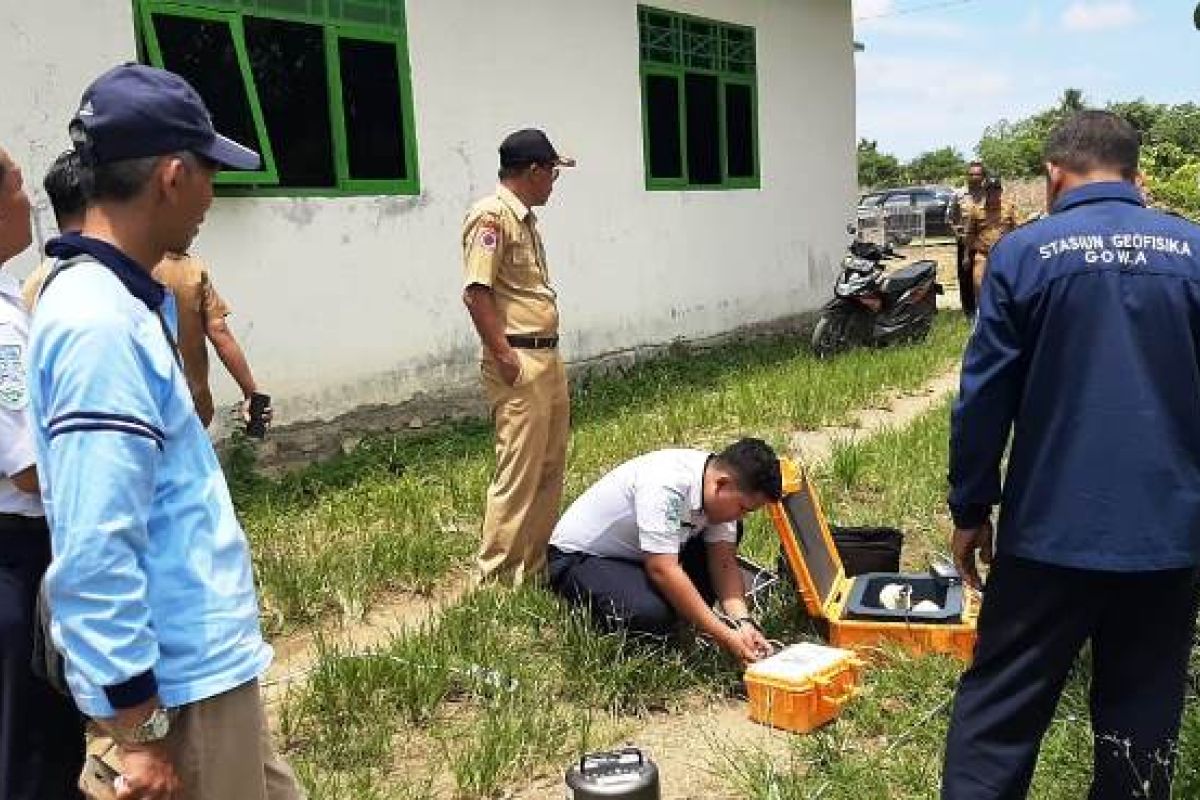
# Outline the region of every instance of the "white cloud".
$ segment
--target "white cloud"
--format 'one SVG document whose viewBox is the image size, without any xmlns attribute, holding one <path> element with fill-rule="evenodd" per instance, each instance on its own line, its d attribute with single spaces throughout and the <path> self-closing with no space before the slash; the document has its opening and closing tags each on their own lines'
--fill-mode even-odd
<svg viewBox="0 0 1200 800">
<path fill-rule="evenodd" d="M 879 141 L 884 149 L 907 159 L 920 152 L 950 144 L 969 154 L 985 126 L 1003 117 L 1016 118 L 1027 112 L 1016 96 L 1020 87 L 1015 78 L 1001 67 L 989 67 L 976 59 L 944 57 L 892 56 L 874 55 L 869 50 L 857 56 L 858 130 L 860 136 Z"/>
<path fill-rule="evenodd" d="M 1064 10 L 1061 20 L 1063 26 L 1070 31 L 1095 31 L 1129 27 L 1140 19 L 1132 0 L 1075 0 Z"/>
<path fill-rule="evenodd" d="M 858 56 L 857 65 L 858 87 L 862 93 L 880 92 L 894 95 L 901 101 L 919 99 L 949 103 L 968 102 L 985 104 L 1006 93 L 1014 86 L 1014 79 L 999 68 L 988 67 L 977 60 L 934 57 L 873 55 L 869 51 Z"/>
<path fill-rule="evenodd" d="M 852 13 L 855 20 L 862 20 L 879 17 L 891 13 L 894 9 L 892 0 L 854 0 Z"/>
</svg>

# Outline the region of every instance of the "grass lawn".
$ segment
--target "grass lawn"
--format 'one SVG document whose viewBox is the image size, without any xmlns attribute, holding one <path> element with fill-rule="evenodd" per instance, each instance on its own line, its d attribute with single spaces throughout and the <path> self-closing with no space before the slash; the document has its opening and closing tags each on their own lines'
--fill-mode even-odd
<svg viewBox="0 0 1200 800">
<path fill-rule="evenodd" d="M 236 503 L 251 540 L 268 631 L 275 633 L 315 622 L 330 614 L 356 618 L 385 591 L 426 591 L 467 566 L 477 545 L 484 498 L 494 463 L 490 428 L 483 422 L 452 425 L 423 435 L 369 438 L 346 457 L 271 482 L 253 475 L 235 451 L 229 474 Z M 793 430 L 847 421 L 851 413 L 899 389 L 915 387 L 953 365 L 963 346 L 968 328 L 959 315 L 942 315 L 925 346 L 851 353 L 832 361 L 818 361 L 807 353 L 807 343 L 795 337 L 748 341 L 698 353 L 682 353 L 634 367 L 623 375 L 598 377 L 573 386 L 573 427 L 566 484 L 568 502 L 607 470 L 640 453 L 672 445 L 720 448 L 739 435 L 756 435 L 781 448 Z"/>
<path fill-rule="evenodd" d="M 325 653 L 311 682 L 287 703 L 283 736 L 315 800 L 349 797 L 401 799 L 435 797 L 492 798 L 525 782 L 533 771 L 558 771 L 581 751 L 633 739 L 647 711 L 687 718 L 689 707 L 738 692 L 738 673 L 723 656 L 698 645 L 656 649 L 597 634 L 539 590 L 477 592 L 427 627 L 368 654 Z M 863 693 L 836 722 L 810 736 L 796 736 L 785 759 L 748 746 L 734 751 L 721 771 L 726 786 L 746 800 L 854 799 L 923 800 L 935 796 L 951 699 L 961 664 L 942 657 L 911 658 L 896 651 L 869 669 Z M 941 547 L 948 523 L 943 516 L 947 406 L 918 418 L 910 426 L 852 445 L 817 472 L 817 481 L 832 518 L 840 522 L 899 523 L 907 532 L 906 551 L 924 553 Z M 1079 798 L 1090 770 L 1087 688 L 1087 658 L 1079 663 L 1044 743 L 1031 797 L 1047 800 Z M 1192 689 L 1184 722 L 1175 797 L 1200 797 L 1200 703 Z M 765 619 L 770 634 L 792 642 L 813 636 L 792 595 L 778 595 Z M 773 557 L 777 544 L 756 519 L 757 550 Z"/>
</svg>

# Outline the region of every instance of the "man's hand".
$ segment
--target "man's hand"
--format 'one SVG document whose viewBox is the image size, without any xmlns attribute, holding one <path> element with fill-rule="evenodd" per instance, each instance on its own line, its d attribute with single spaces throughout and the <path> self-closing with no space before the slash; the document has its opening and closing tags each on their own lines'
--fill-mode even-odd
<svg viewBox="0 0 1200 800">
<path fill-rule="evenodd" d="M 752 650 L 756 655 L 755 661 L 765 658 L 773 653 L 774 648 L 767 640 L 757 626 L 747 621 L 739 621 L 736 631 L 739 636 Z"/>
<path fill-rule="evenodd" d="M 140 745 L 118 745 L 118 753 L 121 765 L 121 774 L 114 785 L 117 800 L 182 800 L 182 786 L 166 748 L 160 743 Z"/>
<path fill-rule="evenodd" d="M 747 624 L 743 624 L 737 628 L 727 628 L 727 632 L 721 639 L 719 643 L 724 649 L 740 661 L 743 666 L 747 666 L 765 657 L 771 653 L 772 649 L 770 645 L 754 626 Z"/>
<path fill-rule="evenodd" d="M 244 424 L 249 422 L 251 417 L 250 408 L 252 401 L 250 397 L 247 397 L 236 404 L 233 409 L 233 416 Z M 263 419 L 268 428 L 273 420 L 273 407 L 268 405 L 263 411 Z"/>
<path fill-rule="evenodd" d="M 977 566 L 976 553 L 983 564 L 990 564 L 993 556 L 993 528 L 990 518 L 980 526 L 973 528 L 959 528 L 955 530 L 950 545 L 955 565 L 966 585 L 978 591 L 983 589 Z"/>
<path fill-rule="evenodd" d="M 496 354 L 495 358 L 500 375 L 504 382 L 510 386 L 514 386 L 520 377 L 521 367 L 518 355 L 515 350 L 509 349 L 504 352 Z"/>
</svg>

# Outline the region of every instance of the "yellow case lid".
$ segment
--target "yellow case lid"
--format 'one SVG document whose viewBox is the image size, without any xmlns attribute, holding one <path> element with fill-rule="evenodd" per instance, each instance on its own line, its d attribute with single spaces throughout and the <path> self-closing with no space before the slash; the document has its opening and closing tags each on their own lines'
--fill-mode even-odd
<svg viewBox="0 0 1200 800">
<path fill-rule="evenodd" d="M 846 582 L 845 571 L 820 504 L 806 471 L 798 461 L 781 457 L 780 462 L 783 491 L 782 499 L 768 507 L 769 514 L 780 538 L 788 565 L 799 582 L 803 600 L 809 614 L 815 617 L 827 617 L 826 609 L 836 590 Z"/>
<path fill-rule="evenodd" d="M 847 650 L 806 642 L 787 647 L 772 656 L 750 665 L 746 670 L 745 677 L 749 680 L 764 680 L 799 688 L 822 680 L 830 674 L 859 663 L 853 652 Z"/>
</svg>

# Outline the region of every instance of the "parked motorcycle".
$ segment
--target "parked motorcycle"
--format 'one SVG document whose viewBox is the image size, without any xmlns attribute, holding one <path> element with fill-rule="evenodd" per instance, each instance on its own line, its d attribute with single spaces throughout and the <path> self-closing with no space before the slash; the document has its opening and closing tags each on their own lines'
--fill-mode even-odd
<svg viewBox="0 0 1200 800">
<path fill-rule="evenodd" d="M 902 258 L 889 247 L 855 239 L 850 246 L 834 289 L 835 297 L 824 308 L 812 336 L 812 350 L 819 357 L 829 357 L 858 346 L 882 346 L 898 342 L 921 341 L 928 335 L 937 312 L 936 296 L 944 291 L 936 279 L 937 264 L 931 260 L 920 260 L 887 274 L 883 265 L 884 261 Z"/>
</svg>

